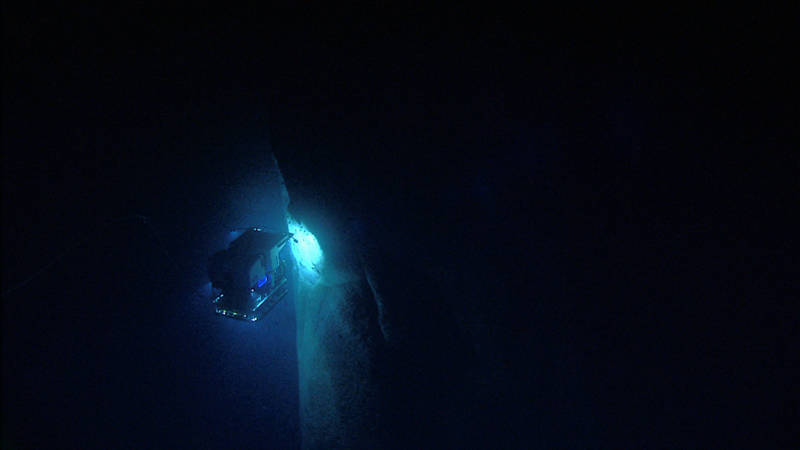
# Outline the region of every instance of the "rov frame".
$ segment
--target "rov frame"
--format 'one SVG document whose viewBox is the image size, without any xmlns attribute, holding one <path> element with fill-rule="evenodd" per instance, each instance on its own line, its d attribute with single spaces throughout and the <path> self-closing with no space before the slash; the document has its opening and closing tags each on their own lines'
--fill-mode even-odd
<svg viewBox="0 0 800 450">
<path fill-rule="evenodd" d="M 288 293 L 287 262 L 279 255 L 292 236 L 292 233 L 267 231 L 261 228 L 249 228 L 229 245 L 228 249 L 215 253 L 209 260 L 209 274 L 214 292 L 212 299 L 217 314 L 230 318 L 253 322 L 265 317 Z"/>
</svg>

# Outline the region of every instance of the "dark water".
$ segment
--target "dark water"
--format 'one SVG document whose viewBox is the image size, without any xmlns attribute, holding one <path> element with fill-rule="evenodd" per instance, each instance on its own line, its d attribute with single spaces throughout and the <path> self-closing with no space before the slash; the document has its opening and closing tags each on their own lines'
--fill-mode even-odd
<svg viewBox="0 0 800 450">
<path fill-rule="evenodd" d="M 25 236 L 40 232 L 52 245 L 48 250 L 33 244 L 16 255 L 33 270 L 58 258 L 45 271 L 4 297 L 3 382 L 4 434 L 10 443 L 32 448 L 165 448 L 291 448 L 299 446 L 297 374 L 293 298 L 286 298 L 263 320 L 253 324 L 221 318 L 213 313 L 205 269 L 206 256 L 227 244 L 229 230 L 248 225 L 280 227 L 283 216 L 274 181 L 270 182 L 262 163 L 249 172 L 240 168 L 235 187 L 220 184 L 223 175 L 205 180 L 196 167 L 162 183 L 163 195 L 145 198 L 143 208 L 155 212 L 146 222 L 132 215 L 113 219 L 113 224 L 99 227 L 90 223 L 100 217 L 86 217 L 86 231 L 65 234 L 57 219 L 52 229 L 36 224 L 20 232 Z M 178 186 L 203 185 L 207 189 L 185 198 Z M 268 161 L 267 147 L 252 151 L 251 156 Z M 234 207 L 235 218 L 223 216 Z"/>
<path fill-rule="evenodd" d="M 298 390 L 293 301 L 287 298 L 262 322 L 252 325 L 215 317 L 204 293 L 206 257 L 224 246 L 230 229 L 255 225 L 279 228 L 283 210 L 267 158 L 271 143 L 304 202 L 329 208 L 344 224 L 359 214 L 381 226 L 402 223 L 394 232 L 424 249 L 393 239 L 378 242 L 411 254 L 445 281 L 480 362 L 468 394 L 478 398 L 472 430 L 450 430 L 486 439 L 486 447 L 797 447 L 797 313 L 797 176 L 795 74 L 790 69 L 797 13 L 765 10 L 723 15 L 654 14 L 626 23 L 591 12 L 569 13 L 564 27 L 546 13 L 466 11 L 374 11 L 380 20 L 357 21 L 363 11 L 301 9 L 291 20 L 256 11 L 182 10 L 119 6 L 45 10 L 21 2 L 4 12 L 2 248 L 3 320 L 3 448 L 288 448 L 299 446 Z"/>
</svg>

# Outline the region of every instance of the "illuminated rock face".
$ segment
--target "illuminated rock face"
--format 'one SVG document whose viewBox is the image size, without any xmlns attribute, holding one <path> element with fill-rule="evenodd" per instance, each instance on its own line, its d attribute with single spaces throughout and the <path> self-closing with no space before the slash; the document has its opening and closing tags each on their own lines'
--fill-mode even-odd
<svg viewBox="0 0 800 450">
<path fill-rule="evenodd" d="M 454 403 L 463 370 L 456 360 L 461 356 L 452 320 L 442 308 L 441 294 L 436 281 L 420 272 L 413 261 L 399 259 L 385 252 L 380 238 L 355 238 L 331 220 L 327 229 L 324 214 L 308 214 L 290 207 L 287 216 L 289 231 L 295 234 L 292 249 L 297 265 L 296 302 L 301 432 L 304 448 L 388 448 L 421 445 L 457 445 L 456 434 L 447 430 L 462 426 L 463 405 Z"/>
<path fill-rule="evenodd" d="M 298 266 L 299 275 L 304 284 L 313 286 L 320 280 L 324 265 L 324 254 L 315 235 L 308 230 L 304 224 L 295 220 L 291 216 L 287 215 L 287 224 L 289 232 L 293 234 L 293 238 L 290 242 L 293 255 Z"/>
<path fill-rule="evenodd" d="M 375 355 L 379 353 L 380 339 L 377 335 L 373 300 L 364 284 L 364 277 L 355 270 L 345 270 L 330 263 L 324 264 L 324 253 L 313 233 L 302 224 L 290 217 L 288 221 L 290 231 L 296 235 L 292 247 L 298 270 L 296 299 L 298 360 L 299 370 L 300 412 L 304 446 L 308 448 L 354 447 L 364 445 L 376 448 L 381 442 L 376 433 L 378 426 L 375 412 L 379 410 L 379 391 L 375 377 Z"/>
<path fill-rule="evenodd" d="M 379 447 L 385 442 L 378 433 L 378 418 L 380 390 L 376 379 L 375 356 L 380 353 L 381 340 L 376 320 L 375 305 L 358 265 L 349 265 L 346 269 L 327 256 L 315 234 L 301 219 L 296 219 L 287 212 L 287 225 L 294 238 L 290 241 L 292 253 L 296 263 L 295 289 L 301 430 L 304 448 L 332 448 Z M 288 201 L 289 193 L 284 189 L 283 195 Z"/>
<path fill-rule="evenodd" d="M 375 319 L 375 306 L 363 282 L 363 278 L 351 273 L 347 279 L 329 280 L 324 270 L 322 278 L 314 284 L 300 279 L 297 296 L 297 335 L 301 426 L 305 448 L 353 448 L 362 446 L 375 448 L 382 447 L 379 419 L 381 390 L 377 373 L 377 355 L 383 350 Z"/>
</svg>

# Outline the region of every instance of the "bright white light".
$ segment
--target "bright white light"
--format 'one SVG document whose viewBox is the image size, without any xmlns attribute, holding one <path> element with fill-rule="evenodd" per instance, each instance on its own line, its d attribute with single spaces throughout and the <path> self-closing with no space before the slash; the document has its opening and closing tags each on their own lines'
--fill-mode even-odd
<svg viewBox="0 0 800 450">
<path fill-rule="evenodd" d="M 320 276 L 324 257 L 323 253 L 315 236 L 301 223 L 296 221 L 289 215 L 287 220 L 289 232 L 294 235 L 290 240 L 292 252 L 296 260 L 300 265 L 302 273 L 307 280 L 314 283 Z"/>
</svg>

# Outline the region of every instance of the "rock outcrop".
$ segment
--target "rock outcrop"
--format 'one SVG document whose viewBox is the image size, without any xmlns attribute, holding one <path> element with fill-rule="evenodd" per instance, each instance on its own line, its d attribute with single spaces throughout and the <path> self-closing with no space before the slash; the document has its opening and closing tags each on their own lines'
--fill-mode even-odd
<svg viewBox="0 0 800 450">
<path fill-rule="evenodd" d="M 463 428 L 464 414 L 457 404 L 465 398 L 461 390 L 469 353 L 469 344 L 461 338 L 439 281 L 408 252 L 398 250 L 392 231 L 378 229 L 375 223 L 357 219 L 342 221 L 348 215 L 297 197 L 290 191 L 286 194 L 291 200 L 288 210 L 289 229 L 301 237 L 293 242 L 296 262 L 296 299 L 301 428 L 304 448 L 387 448 L 423 444 L 456 445 L 463 432 L 447 431 Z M 306 258 L 308 251 L 322 254 L 312 262 Z M 308 249 L 317 244 L 319 249 Z"/>
</svg>

